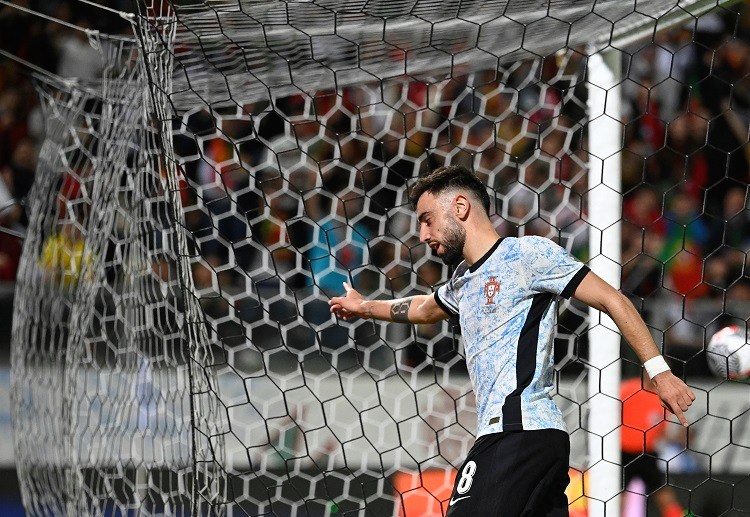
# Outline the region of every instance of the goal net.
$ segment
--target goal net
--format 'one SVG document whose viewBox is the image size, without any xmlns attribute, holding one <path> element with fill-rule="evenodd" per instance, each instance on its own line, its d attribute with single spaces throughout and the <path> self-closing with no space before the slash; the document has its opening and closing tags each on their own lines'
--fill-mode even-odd
<svg viewBox="0 0 750 517">
<path fill-rule="evenodd" d="M 721 513 L 748 507 L 750 386 L 705 376 L 704 343 L 721 324 L 747 322 L 747 281 L 741 273 L 748 247 L 739 224 L 746 219 L 747 177 L 736 171 L 748 133 L 741 98 L 720 90 L 729 105 L 717 105 L 735 141 L 718 176 L 709 174 L 712 111 L 708 100 L 695 104 L 702 78 L 682 74 L 680 59 L 715 45 L 714 61 L 741 36 L 712 42 L 701 24 L 703 14 L 735 24 L 738 16 L 715 2 L 534 2 L 268 2 L 223 0 L 185 3 L 138 3 L 133 38 L 90 36 L 108 66 L 99 81 L 36 80 L 48 128 L 29 205 L 31 215 L 17 287 L 13 334 L 13 396 L 16 456 L 26 509 L 37 515 L 404 515 L 444 515 L 457 469 L 474 441 L 474 403 L 456 321 L 424 326 L 334 321 L 326 303 L 347 282 L 374 299 L 432 293 L 451 273 L 419 240 L 406 192 L 417 176 L 440 166 L 462 164 L 475 171 L 490 190 L 492 220 L 502 235 L 542 235 L 555 240 L 632 296 L 673 367 L 699 395 L 688 416 L 693 425 L 677 449 L 659 453 L 660 474 L 684 509 L 697 513 L 707 505 Z M 625 486 L 620 476 L 621 377 L 640 373 L 636 358 L 621 350 L 610 320 L 567 300 L 559 305 L 555 394 L 571 436 L 570 515 L 615 515 L 639 489 Z M 724 196 L 739 189 L 745 194 L 734 214 L 723 213 Z M 656 73 L 637 75 L 656 58 L 666 61 Z M 655 427 L 678 436 L 676 419 Z M 723 235 L 693 245 L 701 231 Z M 596 467 L 610 466 L 602 488 Z"/>
<path fill-rule="evenodd" d="M 210 452 L 197 436 L 217 420 L 214 403 L 199 394 L 206 391 L 210 372 L 192 372 L 193 360 L 205 365 L 210 354 L 209 344 L 189 317 L 198 310 L 181 293 L 186 280 L 178 278 L 179 246 L 172 210 L 179 204 L 160 163 L 162 154 L 154 126 L 148 121 L 148 95 L 135 40 L 92 35 L 91 44 L 100 51 L 107 66 L 102 80 L 81 82 L 38 76 L 37 87 L 46 121 L 46 139 L 41 150 L 36 182 L 28 200 L 30 219 L 18 281 L 13 333 L 13 377 L 15 450 L 26 510 L 37 515 L 115 515 L 132 510 L 189 515 L 201 473 L 200 459 Z M 200 482 L 203 490 L 211 490 L 211 481 Z M 221 454 L 220 439 L 216 439 L 214 453 Z"/>
</svg>

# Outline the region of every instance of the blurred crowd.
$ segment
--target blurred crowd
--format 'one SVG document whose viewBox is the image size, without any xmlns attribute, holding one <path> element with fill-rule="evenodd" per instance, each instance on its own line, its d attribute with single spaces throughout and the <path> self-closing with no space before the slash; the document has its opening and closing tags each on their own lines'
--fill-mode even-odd
<svg viewBox="0 0 750 517">
<path fill-rule="evenodd" d="M 420 287 L 439 284 L 444 271 L 418 247 L 407 217 L 399 217 L 400 190 L 418 174 L 448 162 L 472 166 L 495 192 L 493 210 L 496 223 L 505 235 L 540 234 L 559 240 L 582 260 L 588 259 L 586 209 L 585 81 L 580 81 L 584 61 L 574 53 L 533 64 L 514 64 L 498 74 L 488 72 L 440 83 L 396 81 L 381 85 L 382 103 L 373 102 L 369 88 L 351 86 L 340 95 L 293 96 L 273 103 L 246 104 L 239 112 L 216 115 L 199 108 L 175 124 L 175 152 L 180 156 L 186 221 L 205 259 L 193 270 L 198 289 L 216 288 L 229 296 L 249 291 L 248 274 L 264 270 L 295 291 L 314 285 L 331 295 L 349 275 L 365 292 L 380 289 L 402 292 L 415 282 L 409 267 L 413 263 Z M 686 360 L 704 341 L 706 329 L 741 318 L 750 300 L 747 253 L 750 248 L 750 211 L 748 207 L 750 95 L 750 9 L 743 3 L 736 13 L 720 9 L 693 22 L 658 34 L 653 42 L 635 45 L 622 51 L 624 115 L 622 254 L 624 292 L 641 300 L 643 312 L 666 333 L 676 359 Z M 27 66 L 2 58 L 0 70 L 0 225 L 21 232 L 27 222 L 23 202 L 33 182 L 38 153 L 44 138 L 44 120 Z M 0 48 L 37 67 L 64 77 L 96 78 L 104 67 L 99 53 L 91 47 L 86 33 L 7 5 L 0 8 Z M 79 2 L 18 0 L 16 4 L 84 28 L 96 27 L 112 34 L 131 30 L 125 22 Z M 0 233 L 0 280 L 14 280 L 21 246 L 15 237 Z M 217 297 L 204 305 L 219 318 L 228 311 Z M 108 2 L 110 7 L 127 11 L 128 1 Z M 440 347 L 433 343 L 427 352 L 439 359 Z M 311 319 L 319 319 L 326 308 L 321 305 Z M 380 284 L 380 273 L 386 273 L 387 286 Z M 241 318 L 252 318 L 253 304 Z M 545 80 L 530 84 L 532 75 Z"/>
<path fill-rule="evenodd" d="M 12 5 L 0 5 L 0 49 L 19 58 L 20 62 L 0 55 L 0 225 L 16 233 L 23 232 L 27 219 L 24 209 L 24 202 L 33 182 L 39 153 L 44 137 L 44 115 L 41 111 L 38 96 L 33 86 L 32 71 L 49 72 L 67 78 L 93 79 L 100 76 L 103 65 L 101 54 L 91 46 L 87 33 L 48 18 L 53 18 L 83 29 L 96 28 L 109 33 L 121 33 L 130 27 L 123 19 L 77 1 L 15 0 Z M 16 237 L 0 231 L 0 281 L 11 281 L 15 278 L 20 252 L 20 240 Z M 114 8 L 127 9 L 128 2 L 122 0 L 107 3 Z M 33 14 L 27 11 L 35 11 L 43 16 Z"/>
<path fill-rule="evenodd" d="M 655 43 L 634 52 L 625 86 L 627 102 L 623 167 L 623 290 L 639 299 L 660 298 L 662 305 L 642 303 L 655 328 L 664 330 L 666 354 L 681 361 L 689 372 L 703 362 L 695 353 L 714 331 L 728 323 L 744 325 L 750 305 L 750 277 L 747 272 L 750 243 L 750 215 L 748 193 L 750 148 L 747 144 L 750 119 L 750 20 L 746 3 L 737 16 L 716 12 L 689 25 L 658 34 Z"/>
</svg>

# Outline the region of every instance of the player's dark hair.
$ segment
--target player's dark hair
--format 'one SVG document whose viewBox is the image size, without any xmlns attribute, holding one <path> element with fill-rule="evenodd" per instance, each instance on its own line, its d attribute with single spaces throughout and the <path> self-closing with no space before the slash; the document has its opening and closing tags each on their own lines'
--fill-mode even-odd
<svg viewBox="0 0 750 517">
<path fill-rule="evenodd" d="M 468 191 L 474 195 L 481 203 L 488 215 L 490 210 L 490 198 L 485 186 L 473 172 L 462 166 L 455 165 L 437 169 L 426 175 L 419 178 L 412 186 L 409 191 L 409 200 L 413 208 L 416 209 L 417 202 L 423 194 L 428 192 L 436 196 L 448 190 L 457 189 Z"/>
</svg>

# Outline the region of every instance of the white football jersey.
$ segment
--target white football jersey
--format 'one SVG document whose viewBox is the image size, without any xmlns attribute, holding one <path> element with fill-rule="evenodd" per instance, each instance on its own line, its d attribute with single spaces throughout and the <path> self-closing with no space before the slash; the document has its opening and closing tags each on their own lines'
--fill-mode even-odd
<svg viewBox="0 0 750 517">
<path fill-rule="evenodd" d="M 569 255 L 566 250 L 548 239 L 539 237 L 501 238 L 480 260 L 470 266 L 464 261 L 457 268 L 450 280 L 436 291 L 435 299 L 444 310 L 459 317 L 468 368 L 476 399 L 478 429 L 477 437 L 490 433 L 515 430 L 555 429 L 566 430 L 562 415 L 552 399 L 554 363 L 553 351 L 556 317 L 556 300 L 558 296 L 570 297 L 590 269 Z"/>
</svg>

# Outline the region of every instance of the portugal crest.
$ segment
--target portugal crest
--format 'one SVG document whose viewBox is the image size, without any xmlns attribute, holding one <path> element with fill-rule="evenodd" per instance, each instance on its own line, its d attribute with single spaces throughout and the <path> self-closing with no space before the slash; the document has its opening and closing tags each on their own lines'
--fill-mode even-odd
<svg viewBox="0 0 750 517">
<path fill-rule="evenodd" d="M 491 276 L 489 281 L 485 283 L 484 292 L 487 299 L 486 305 L 494 304 L 494 298 L 499 291 L 500 285 L 495 276 Z"/>
</svg>

